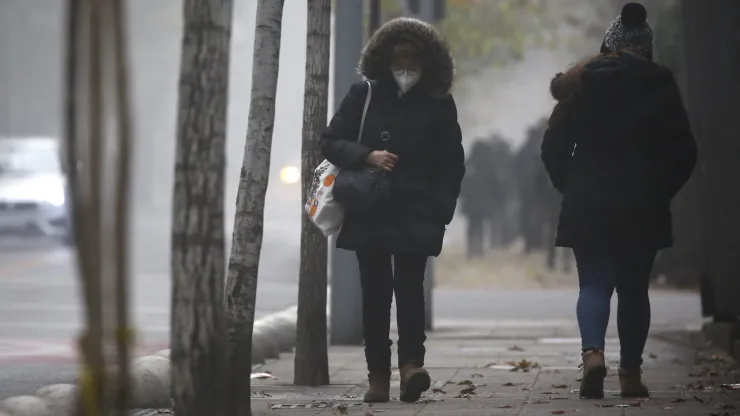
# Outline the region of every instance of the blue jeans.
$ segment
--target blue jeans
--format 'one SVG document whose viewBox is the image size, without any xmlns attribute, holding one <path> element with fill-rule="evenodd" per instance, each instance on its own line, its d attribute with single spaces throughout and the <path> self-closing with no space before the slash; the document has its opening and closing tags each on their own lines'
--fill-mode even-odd
<svg viewBox="0 0 740 416">
<path fill-rule="evenodd" d="M 626 250 L 622 252 L 603 252 L 586 249 L 575 249 L 580 288 L 577 306 L 577 318 L 581 334 L 583 351 L 594 349 L 604 349 L 606 332 L 609 320 L 612 294 L 616 288 L 618 299 L 617 322 L 621 350 L 620 366 L 627 370 L 638 370 L 642 363 L 642 354 L 647 340 L 651 316 L 648 292 L 650 274 L 656 254 L 655 250 Z"/>
</svg>

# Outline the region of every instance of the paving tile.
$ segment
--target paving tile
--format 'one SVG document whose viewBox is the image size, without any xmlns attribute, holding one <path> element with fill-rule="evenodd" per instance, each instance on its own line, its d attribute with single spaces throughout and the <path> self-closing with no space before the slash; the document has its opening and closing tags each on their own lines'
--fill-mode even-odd
<svg viewBox="0 0 740 416">
<path fill-rule="evenodd" d="M 704 345 L 694 347 L 669 342 L 671 338 L 652 337 L 646 349 L 643 378 L 651 389 L 652 398 L 645 400 L 625 400 L 619 397 L 618 368 L 619 342 L 613 330 L 607 342 L 608 375 L 605 381 L 605 400 L 581 400 L 578 395 L 580 351 L 577 328 L 532 328 L 462 329 L 446 328 L 439 333 L 432 333 L 427 343 L 427 368 L 433 381 L 432 387 L 416 405 L 398 402 L 400 380 L 398 370 L 394 369 L 391 382 L 391 402 L 370 407 L 360 402 L 367 385 L 367 376 L 361 347 L 332 347 L 330 354 L 332 386 L 307 389 L 292 386 L 292 354 L 283 354 L 283 359 L 263 365 L 263 371 L 271 371 L 278 378 L 254 381 L 255 414 L 286 415 L 326 415 L 339 414 L 334 407 L 345 404 L 349 415 L 365 415 L 367 410 L 377 415 L 514 415 L 531 416 L 561 414 L 596 415 L 681 415 L 740 414 L 740 395 L 740 391 L 723 389 L 720 384 L 740 380 L 740 372 L 731 372 L 737 365 L 713 353 L 701 350 Z M 523 360 L 538 363 L 525 371 L 511 371 L 512 363 Z M 673 334 L 674 338 L 689 339 Z"/>
</svg>

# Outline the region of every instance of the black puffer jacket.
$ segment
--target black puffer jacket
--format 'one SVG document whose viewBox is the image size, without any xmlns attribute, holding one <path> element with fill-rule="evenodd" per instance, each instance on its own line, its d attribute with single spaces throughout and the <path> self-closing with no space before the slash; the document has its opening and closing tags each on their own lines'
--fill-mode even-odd
<svg viewBox="0 0 740 416">
<path fill-rule="evenodd" d="M 365 122 L 361 143 L 356 142 L 368 87 L 365 81 L 354 83 L 321 138 L 320 146 L 327 160 L 342 169 L 353 169 L 362 166 L 371 151 L 384 149 L 380 134 L 387 132 L 390 136 L 389 150 L 399 156 L 399 161 L 391 174 L 392 188 L 391 214 L 385 218 L 373 220 L 362 217 L 347 215 L 337 241 L 337 247 L 350 250 L 368 250 L 436 256 L 440 253 L 446 228 L 454 214 L 464 172 L 464 155 L 455 102 L 449 93 L 453 78 L 453 61 L 447 45 L 431 26 L 415 19 L 397 19 L 383 26 L 370 40 L 363 52 L 358 71 L 372 81 L 373 91 Z M 412 39 L 424 60 L 422 78 L 417 85 L 400 98 L 389 68 L 390 53 L 395 44 Z"/>
<path fill-rule="evenodd" d="M 574 70 L 553 80 L 550 91 L 559 102 L 553 114 L 541 148 L 543 160 L 554 186 L 564 194 L 557 239 L 557 245 L 576 248 L 583 247 L 610 250 L 633 247 L 655 250 L 672 246 L 670 201 L 688 180 L 696 163 L 697 149 L 680 93 L 672 73 L 667 68 L 625 53 L 596 58 L 580 70 Z"/>
</svg>

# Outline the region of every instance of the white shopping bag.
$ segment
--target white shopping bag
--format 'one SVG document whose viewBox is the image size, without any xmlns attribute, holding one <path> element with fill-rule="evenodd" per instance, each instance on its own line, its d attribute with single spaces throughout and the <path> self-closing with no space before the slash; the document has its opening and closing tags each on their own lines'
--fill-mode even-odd
<svg viewBox="0 0 740 416">
<path fill-rule="evenodd" d="M 310 220 L 318 227 L 326 238 L 340 230 L 343 222 L 344 212 L 342 206 L 333 199 L 332 191 L 335 177 L 339 173 L 339 169 L 328 161 L 324 160 L 314 172 L 309 198 L 305 205 L 306 212 Z"/>
<path fill-rule="evenodd" d="M 315 170 L 310 191 L 304 208 L 309 218 L 320 230 L 325 237 L 327 237 L 337 232 L 341 229 L 344 218 L 344 211 L 341 205 L 333 199 L 333 195 L 332 191 L 335 179 L 340 169 L 325 159 Z M 364 126 L 365 118 L 372 94 L 372 87 L 369 81 L 366 81 L 368 85 L 368 91 L 363 110 L 357 141 L 360 142 Z"/>
</svg>

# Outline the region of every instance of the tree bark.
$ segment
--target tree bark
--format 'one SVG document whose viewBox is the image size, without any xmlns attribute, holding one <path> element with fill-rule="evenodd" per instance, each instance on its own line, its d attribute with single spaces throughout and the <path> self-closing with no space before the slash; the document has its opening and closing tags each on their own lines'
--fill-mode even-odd
<svg viewBox="0 0 740 416">
<path fill-rule="evenodd" d="M 297 333 L 294 366 L 294 385 L 315 386 L 329 384 L 327 333 L 327 240 L 304 214 L 301 223 L 301 248 L 297 321 Z M 313 172 L 323 159 L 318 144 L 319 135 L 326 125 L 328 106 L 328 92 L 331 22 L 331 0 L 308 0 L 307 26 L 306 67 L 302 148 L 302 195 L 308 195 L 313 181 Z"/>
<path fill-rule="evenodd" d="M 226 157 L 225 149 L 231 20 L 233 0 L 184 0 L 184 23 L 178 97 L 178 116 L 171 247 L 172 293 L 171 335 L 172 389 L 174 412 L 180 416 L 225 415 L 224 369 L 226 352 L 223 301 L 225 265 L 224 216 L 224 196 Z"/>
<path fill-rule="evenodd" d="M 119 371 L 117 377 L 113 402 L 116 415 L 125 416 L 129 413 L 131 391 L 130 378 L 130 352 L 133 336 L 130 326 L 129 311 L 130 271 L 129 242 L 130 214 L 129 210 L 130 200 L 131 123 L 130 98 L 128 33 L 126 29 L 126 0 L 111 0 L 111 6 L 113 41 L 115 61 L 115 76 L 118 137 L 118 163 L 116 175 L 116 193 L 114 222 L 115 238 L 115 275 L 114 273 L 116 307 L 115 311 L 117 363 Z"/>
<path fill-rule="evenodd" d="M 268 184 L 272 138 L 274 128 L 275 108 L 279 63 L 282 16 L 284 0 L 259 0 L 257 6 L 250 106 L 247 136 L 237 196 L 232 245 L 227 277 L 226 302 L 230 348 L 228 371 L 229 394 L 227 415 L 251 415 L 250 384 L 252 339 L 259 263 L 263 234 L 265 196 Z"/>
</svg>

